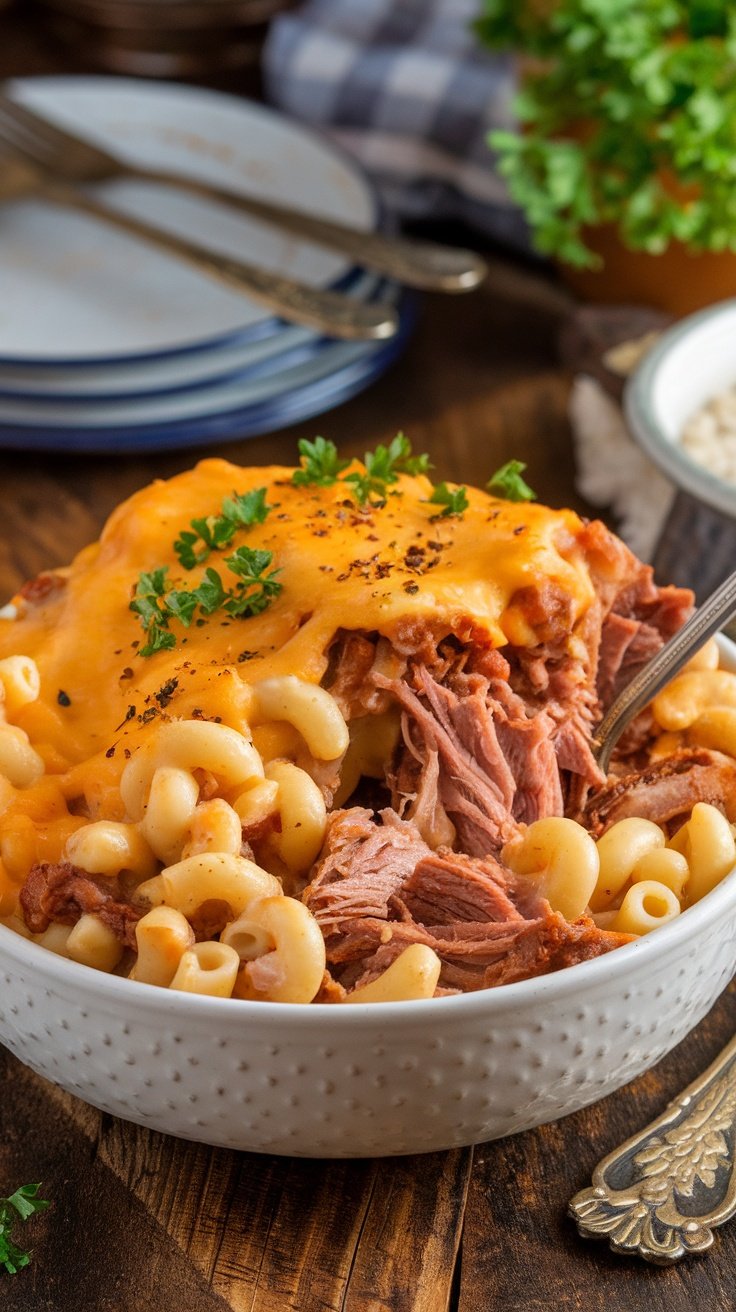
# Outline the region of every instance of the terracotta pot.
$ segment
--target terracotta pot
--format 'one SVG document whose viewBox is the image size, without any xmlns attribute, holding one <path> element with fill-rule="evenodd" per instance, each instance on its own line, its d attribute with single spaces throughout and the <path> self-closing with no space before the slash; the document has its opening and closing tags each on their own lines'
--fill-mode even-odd
<svg viewBox="0 0 736 1312">
<path fill-rule="evenodd" d="M 624 247 L 612 224 L 585 233 L 586 243 L 605 261 L 601 270 L 577 270 L 568 265 L 560 266 L 561 275 L 569 287 L 584 300 L 610 304 L 646 304 L 679 317 L 729 297 L 736 297 L 736 253 L 731 251 L 717 252 L 696 252 L 679 243 L 672 243 L 662 255 L 654 255 Z"/>
</svg>

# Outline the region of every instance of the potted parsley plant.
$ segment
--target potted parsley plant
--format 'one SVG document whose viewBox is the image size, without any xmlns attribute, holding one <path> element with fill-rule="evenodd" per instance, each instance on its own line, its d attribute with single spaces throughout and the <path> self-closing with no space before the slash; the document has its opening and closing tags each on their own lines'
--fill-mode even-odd
<svg viewBox="0 0 736 1312">
<path fill-rule="evenodd" d="M 486 45 L 520 55 L 521 83 L 516 106 L 520 131 L 492 133 L 491 142 L 512 197 L 526 213 L 538 250 L 557 258 L 573 287 L 588 298 L 611 302 L 645 302 L 678 315 L 736 293 L 736 6 L 732 0 L 485 0 L 476 29 Z"/>
</svg>

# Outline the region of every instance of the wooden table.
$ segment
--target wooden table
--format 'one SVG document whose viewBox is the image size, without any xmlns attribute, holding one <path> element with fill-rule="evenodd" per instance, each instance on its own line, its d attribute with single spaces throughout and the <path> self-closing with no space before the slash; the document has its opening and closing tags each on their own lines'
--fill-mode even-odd
<svg viewBox="0 0 736 1312">
<path fill-rule="evenodd" d="M 0 1276 L 0 1307 L 10 1312 L 400 1312 L 510 1312 L 577 1309 L 627 1312 L 645 1303 L 652 1312 L 687 1312 L 732 1306 L 736 1259 L 736 1225 L 721 1230 L 712 1254 L 666 1271 L 612 1256 L 605 1245 L 581 1240 L 565 1214 L 569 1197 L 587 1183 L 598 1158 L 651 1118 L 710 1061 L 735 1028 L 735 996 L 726 994 L 696 1031 L 656 1069 L 612 1097 L 564 1121 L 501 1142 L 416 1158 L 345 1162 L 313 1162 L 244 1154 L 187 1144 L 101 1115 L 37 1077 L 0 1048 L 0 1195 L 37 1178 L 55 1206 L 29 1226 L 35 1249 L 32 1265 L 14 1278 Z M 417 450 L 428 450 L 440 477 L 479 482 L 512 455 L 528 461 L 530 480 L 543 500 L 585 508 L 572 491 L 573 466 L 566 414 L 568 380 L 556 364 L 555 338 L 561 307 L 559 292 L 537 275 L 495 261 L 488 287 L 471 299 L 427 299 L 418 330 L 403 359 L 365 394 L 323 418 L 262 439 L 207 449 L 238 462 L 293 462 L 296 438 L 321 431 L 355 454 L 405 428 Z M 0 597 L 41 567 L 61 563 L 95 535 L 117 500 L 152 479 L 184 469 L 199 453 L 192 451 L 142 458 L 0 455 Z M 0 73 L 51 66 L 23 26 L 7 24 L 0 48 Z"/>
</svg>

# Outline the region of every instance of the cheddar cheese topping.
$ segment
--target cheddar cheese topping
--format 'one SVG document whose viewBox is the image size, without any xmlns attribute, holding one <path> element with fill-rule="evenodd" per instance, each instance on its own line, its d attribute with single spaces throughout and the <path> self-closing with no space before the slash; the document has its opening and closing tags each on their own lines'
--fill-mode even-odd
<svg viewBox="0 0 736 1312">
<path fill-rule="evenodd" d="M 437 636 L 474 633 L 488 645 L 535 645 L 534 621 L 519 594 L 541 582 L 570 600 L 571 630 L 594 598 L 585 556 L 577 541 L 584 524 L 574 512 L 502 501 L 470 488 L 463 518 L 435 519 L 429 479 L 402 475 L 383 506 L 359 508 L 342 487 L 294 487 L 289 467 L 241 468 L 214 458 L 175 478 L 144 488 L 115 510 L 98 542 L 81 551 L 69 568 L 58 573 L 63 584 L 34 605 L 17 596 L 18 619 L 0 621 L 0 657 L 21 652 L 38 662 L 42 694 L 16 718 L 46 759 L 47 769 L 57 772 L 98 756 L 121 767 L 125 754 L 158 718 L 200 714 L 240 728 L 242 720 L 241 686 L 272 675 L 294 673 L 316 684 L 325 673 L 328 646 L 338 629 L 375 631 L 391 639 L 413 619 L 430 623 Z M 192 519 L 209 515 L 234 491 L 240 494 L 266 486 L 270 515 L 247 530 L 247 546 L 271 552 L 283 589 L 262 614 L 241 620 L 220 612 L 186 629 L 173 622 L 177 648 L 143 659 L 139 653 L 144 640 L 138 619 L 130 610 L 131 593 L 140 574 L 167 564 L 172 586 L 191 586 L 205 571 L 182 571 L 173 544 Z M 221 554 L 209 559 L 228 578 Z"/>
</svg>

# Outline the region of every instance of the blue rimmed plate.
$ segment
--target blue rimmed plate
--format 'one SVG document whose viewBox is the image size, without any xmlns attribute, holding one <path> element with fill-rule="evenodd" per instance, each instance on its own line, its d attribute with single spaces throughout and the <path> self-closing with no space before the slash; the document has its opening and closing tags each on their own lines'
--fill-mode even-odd
<svg viewBox="0 0 736 1312">
<path fill-rule="evenodd" d="M 8 449 L 120 454 L 188 447 L 262 435 L 336 407 L 381 375 L 403 350 L 415 321 L 416 297 L 393 288 L 385 296 L 400 303 L 400 328 L 395 337 L 384 343 L 330 342 L 311 360 L 256 380 L 230 380 L 188 393 L 137 402 L 60 408 L 51 402 L 4 402 L 0 411 L 0 447 Z"/>
</svg>

